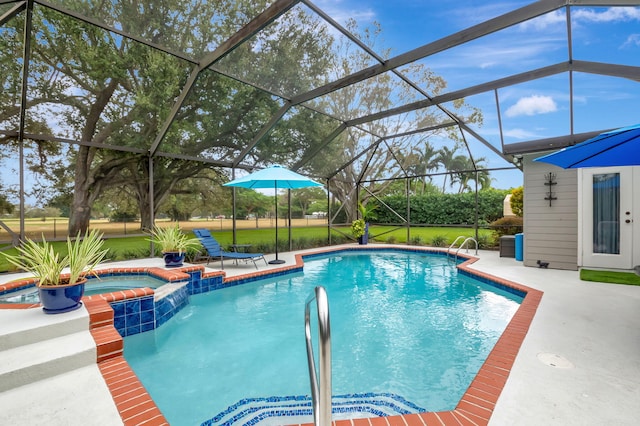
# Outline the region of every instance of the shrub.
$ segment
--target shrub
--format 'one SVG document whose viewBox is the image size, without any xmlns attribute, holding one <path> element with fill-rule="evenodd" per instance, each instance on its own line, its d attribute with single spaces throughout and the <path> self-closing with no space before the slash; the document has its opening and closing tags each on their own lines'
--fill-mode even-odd
<svg viewBox="0 0 640 426">
<path fill-rule="evenodd" d="M 476 218 L 475 193 L 463 193 L 461 194 L 430 194 L 410 197 L 410 211 L 412 223 L 431 224 L 474 224 Z M 504 198 L 510 191 L 490 189 L 478 192 L 478 199 L 479 223 L 489 223 L 498 219 L 503 215 Z M 382 198 L 383 203 L 403 215 L 406 210 L 406 197 L 399 195 L 393 195 Z M 377 222 L 387 224 L 397 223 L 398 219 L 391 211 L 385 208 L 377 211 Z"/>
<path fill-rule="evenodd" d="M 392 235 L 391 235 L 387 237 L 386 242 L 386 243 L 390 244 L 394 244 L 398 241 L 397 240 L 396 236 Z"/>
<path fill-rule="evenodd" d="M 114 260 L 118 260 L 140 259 L 150 257 L 150 252 L 149 247 L 145 249 L 135 249 L 121 250 L 116 253 L 113 249 L 109 249 L 109 258 Z M 159 257 L 160 253 L 159 248 L 156 248 L 157 254 Z"/>
<path fill-rule="evenodd" d="M 522 231 L 523 227 L 523 217 L 504 217 L 491 223 L 490 227 L 498 237 L 505 235 L 514 235 Z"/>
<path fill-rule="evenodd" d="M 497 244 L 495 240 L 492 236 L 485 234 L 480 234 L 478 237 L 478 248 L 481 249 L 491 249 L 497 247 Z"/>
<path fill-rule="evenodd" d="M 365 221 L 362 219 L 357 219 L 352 222 L 351 229 L 352 234 L 355 238 L 359 238 L 365 234 Z"/>
<path fill-rule="evenodd" d="M 522 217 L 523 215 L 523 187 L 521 186 L 512 190 L 511 195 L 510 204 L 512 212 L 517 216 Z"/>
<path fill-rule="evenodd" d="M 444 247 L 448 244 L 448 240 L 446 236 L 442 235 L 437 235 L 433 237 L 431 241 L 431 245 L 434 247 Z"/>
<path fill-rule="evenodd" d="M 412 238 L 411 236 L 410 243 L 412 245 L 423 245 L 424 241 L 422 237 L 420 236 L 413 236 Z"/>
<path fill-rule="evenodd" d="M 133 222 L 137 220 L 137 215 L 135 212 L 131 212 L 115 210 L 111 215 L 109 219 L 111 223 L 112 222 Z"/>
</svg>

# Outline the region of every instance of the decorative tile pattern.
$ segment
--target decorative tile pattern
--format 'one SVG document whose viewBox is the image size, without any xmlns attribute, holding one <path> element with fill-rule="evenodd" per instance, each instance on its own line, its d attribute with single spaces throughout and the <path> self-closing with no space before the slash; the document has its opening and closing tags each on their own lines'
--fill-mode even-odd
<svg viewBox="0 0 640 426">
<path fill-rule="evenodd" d="M 155 321 L 154 328 L 159 327 L 172 317 L 178 312 L 189 304 L 189 291 L 190 283 L 184 283 L 180 285 L 175 285 L 175 289 L 159 298 L 155 299 Z"/>
<path fill-rule="evenodd" d="M 131 298 L 111 303 L 114 313 L 114 326 L 123 337 L 151 330 L 155 327 L 155 307 L 153 294 L 147 296 Z"/>
<path fill-rule="evenodd" d="M 258 423 L 270 417 L 280 417 L 283 424 L 296 418 L 313 420 L 312 398 L 306 394 L 297 396 L 274 396 L 266 398 L 246 398 L 231 406 L 211 419 L 204 421 L 202 425 L 210 425 L 231 426 L 237 424 L 249 425 Z M 403 415 L 425 410 L 398 395 L 387 393 L 362 393 L 358 394 L 332 395 L 332 415 L 334 419 L 342 417 L 382 417 L 392 415 Z"/>
</svg>

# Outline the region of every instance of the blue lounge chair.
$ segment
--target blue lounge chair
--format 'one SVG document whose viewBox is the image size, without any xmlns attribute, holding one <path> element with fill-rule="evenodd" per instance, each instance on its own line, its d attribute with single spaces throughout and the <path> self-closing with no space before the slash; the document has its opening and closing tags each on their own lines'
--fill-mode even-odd
<svg viewBox="0 0 640 426">
<path fill-rule="evenodd" d="M 220 260 L 222 265 L 222 269 L 224 269 L 224 260 L 227 259 L 252 261 L 257 270 L 258 268 L 256 261 L 262 259 L 267 263 L 262 253 L 249 253 L 231 252 L 223 250 L 218 241 L 213 237 L 208 229 L 193 229 L 194 234 L 200 241 L 207 253 L 208 257 L 207 265 L 212 260 L 216 261 Z"/>
</svg>

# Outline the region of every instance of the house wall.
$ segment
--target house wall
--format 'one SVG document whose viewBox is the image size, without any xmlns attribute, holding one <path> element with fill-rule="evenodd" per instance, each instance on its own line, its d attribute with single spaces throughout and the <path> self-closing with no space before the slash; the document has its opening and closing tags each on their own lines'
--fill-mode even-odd
<svg viewBox="0 0 640 426">
<path fill-rule="evenodd" d="M 524 188 L 524 243 L 523 262 L 525 266 L 538 267 L 538 260 L 549 263 L 548 268 L 559 269 L 577 270 L 578 238 L 578 191 L 577 172 L 574 168 L 566 170 L 546 163 L 531 161 L 546 153 L 537 153 L 523 156 Z M 556 185 L 546 186 L 545 175 L 551 172 L 556 174 Z M 550 187 L 557 199 L 551 201 L 551 207 L 546 199 Z"/>
</svg>

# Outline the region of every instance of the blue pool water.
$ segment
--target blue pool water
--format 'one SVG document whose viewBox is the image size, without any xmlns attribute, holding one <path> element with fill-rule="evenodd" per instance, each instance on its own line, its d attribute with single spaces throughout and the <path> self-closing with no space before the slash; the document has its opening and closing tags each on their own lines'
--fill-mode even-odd
<svg viewBox="0 0 640 426">
<path fill-rule="evenodd" d="M 120 276 L 111 276 L 99 278 L 90 278 L 85 287 L 84 296 L 99 294 L 144 287 L 157 288 L 167 283 L 166 282 L 147 275 L 124 275 Z M 32 286 L 24 289 L 0 295 L 0 303 L 39 303 L 39 298 L 36 286 Z"/>
<path fill-rule="evenodd" d="M 457 272 L 455 266 L 442 256 L 396 252 L 376 252 L 359 254 L 355 252 L 305 261 L 304 273 L 245 284 L 190 297 L 190 305 L 158 329 L 125 338 L 125 357 L 162 411 L 172 425 L 227 424 L 216 414 L 248 411 L 251 404 L 310 394 L 304 338 L 304 303 L 316 284 L 325 286 L 329 299 L 332 336 L 333 394 L 385 394 L 407 402 L 409 412 L 453 409 L 518 307 L 520 298 Z M 366 417 L 368 413 L 351 413 L 345 417 Z M 291 424 L 285 420 L 271 424 Z"/>
</svg>

